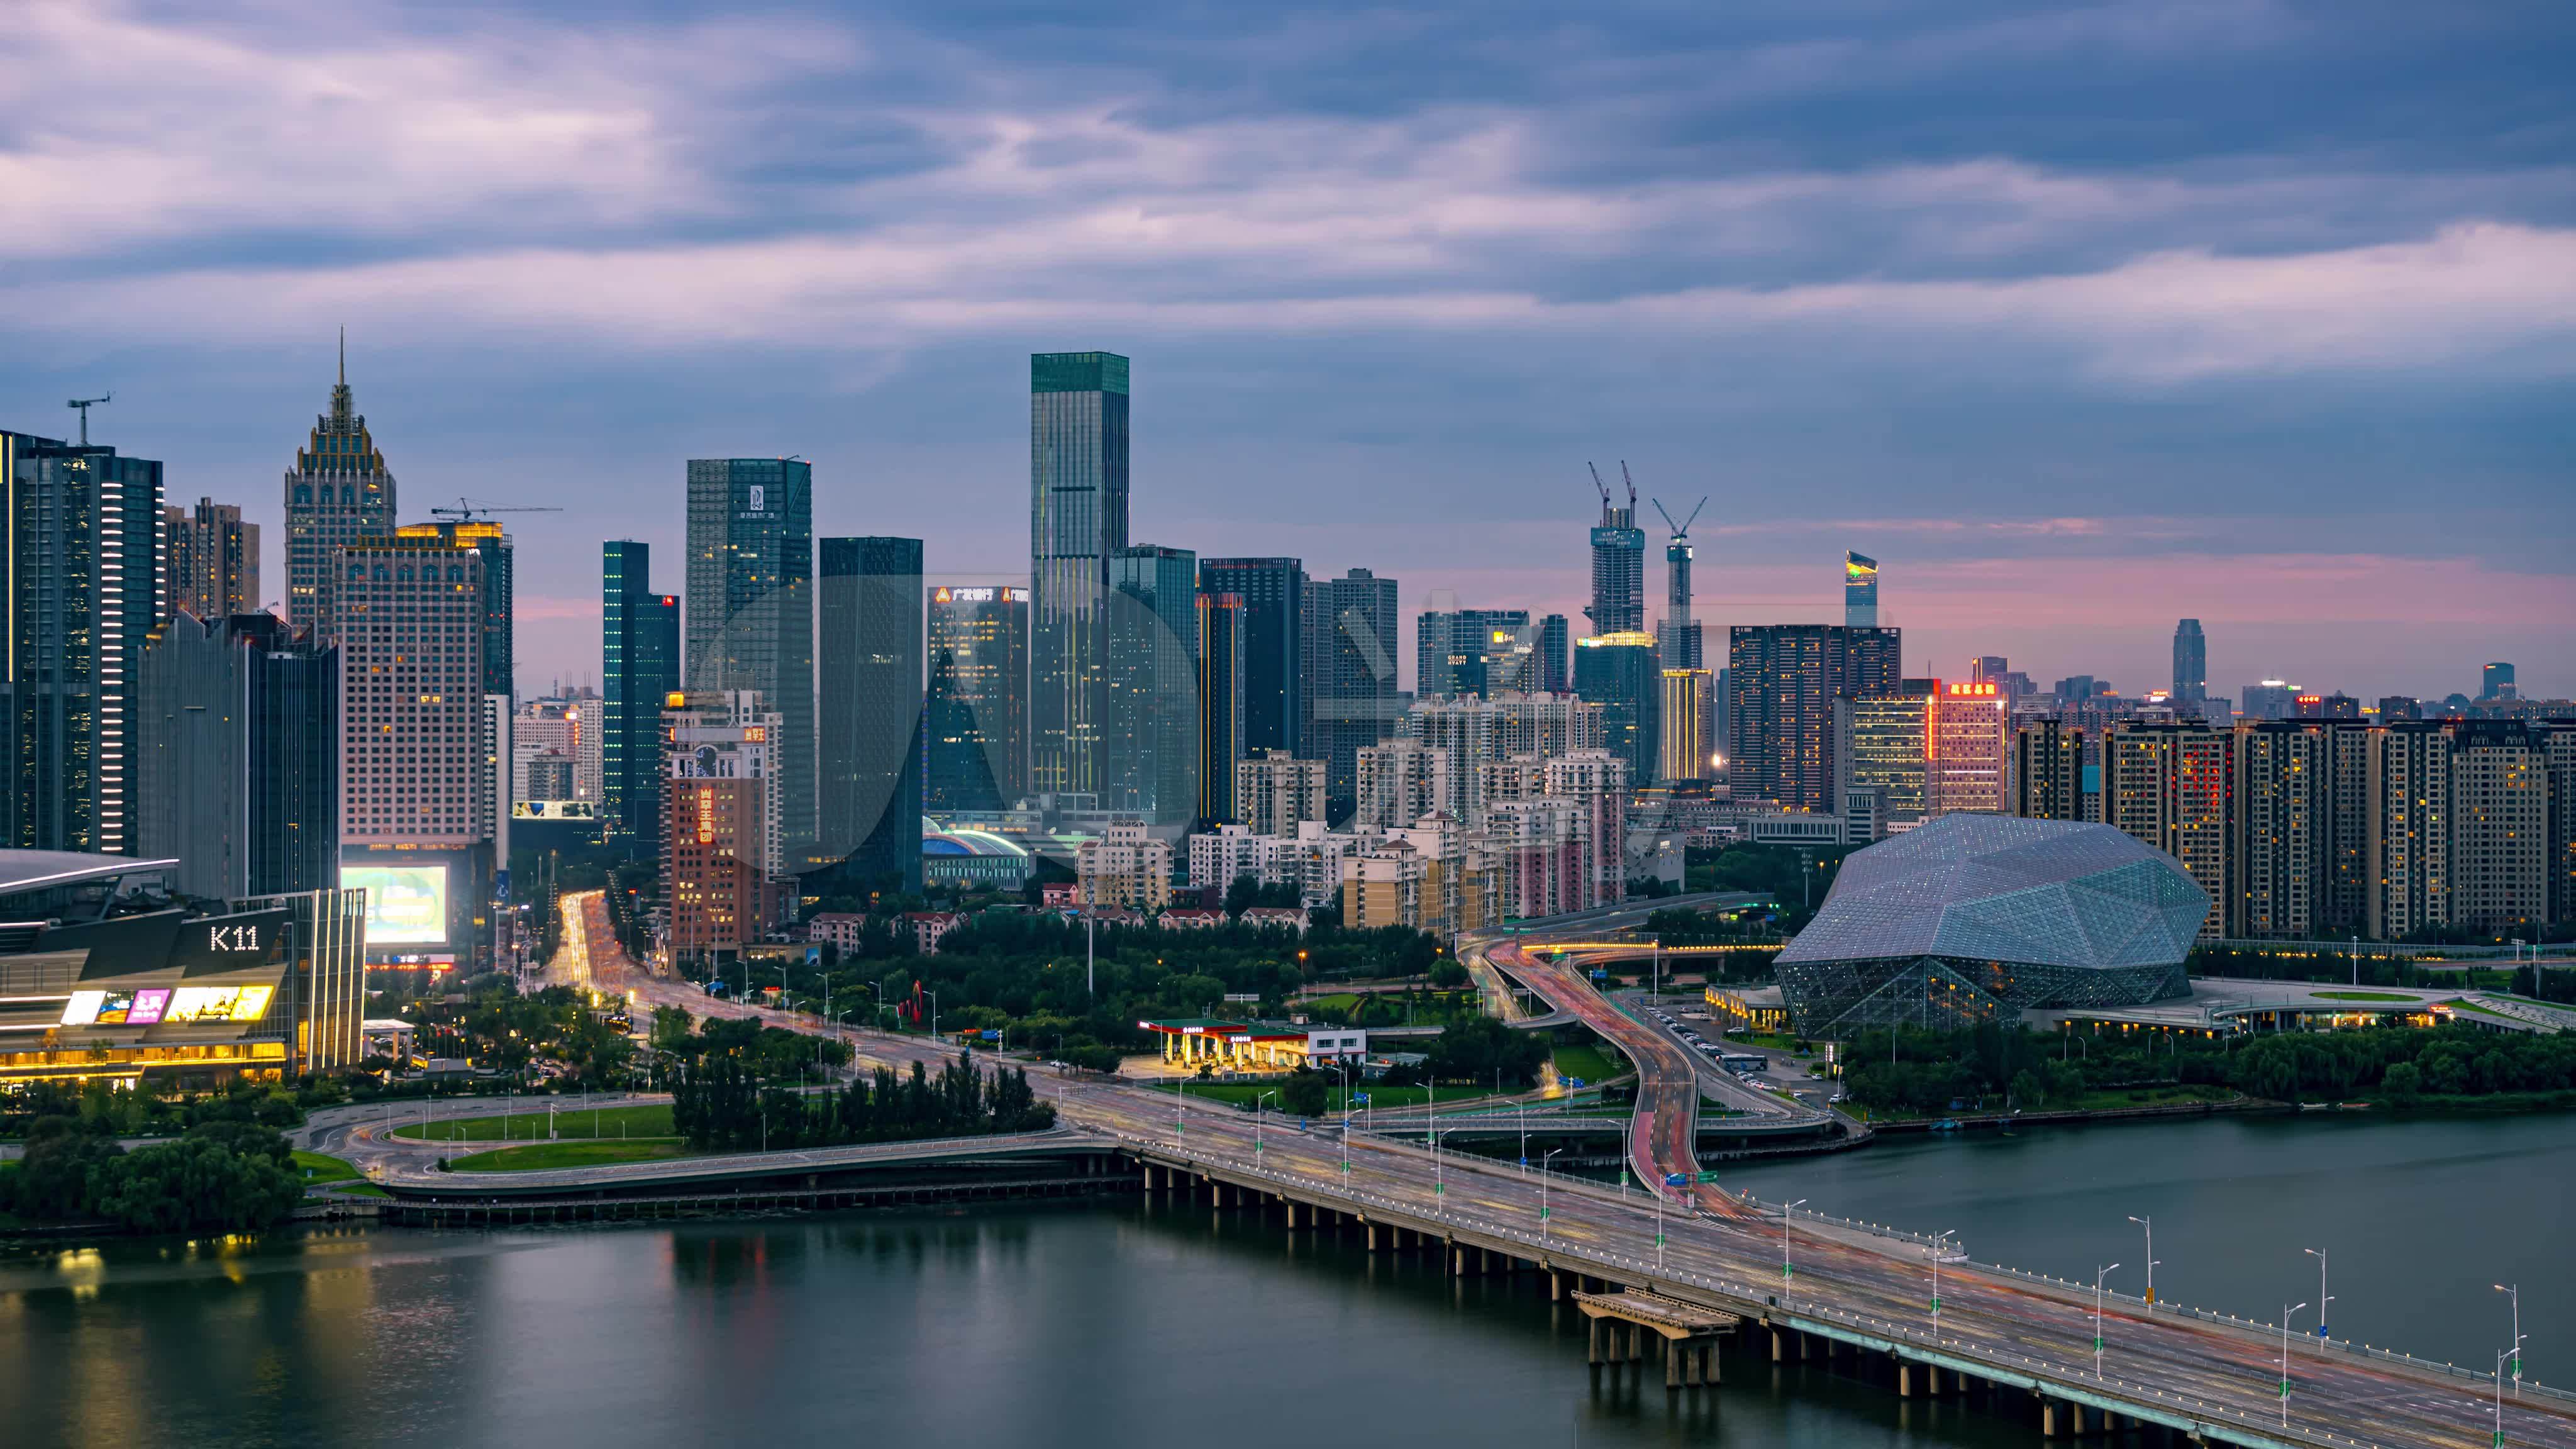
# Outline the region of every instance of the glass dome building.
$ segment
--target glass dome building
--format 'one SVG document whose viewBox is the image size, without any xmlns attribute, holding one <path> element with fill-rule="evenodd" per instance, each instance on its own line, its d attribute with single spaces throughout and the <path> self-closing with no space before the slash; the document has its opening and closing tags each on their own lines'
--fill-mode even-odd
<svg viewBox="0 0 2576 1449">
<path fill-rule="evenodd" d="M 1934 1029 L 1956 1028 L 2038 1007 L 2129 1006 L 2188 994 L 2184 963 L 2212 902 L 2175 860 L 2108 825 L 1961 813 L 1945 815 L 1848 857 L 1816 918 L 1776 958 L 1775 969 L 1792 1025 L 1802 1036 L 1829 1036 L 1896 1023 Z"/>
<path fill-rule="evenodd" d="M 922 820 L 921 853 L 925 883 L 942 883 L 1016 890 L 1026 882 L 1033 865 L 1031 854 L 1023 846 L 1001 835 L 981 829 L 947 826 L 925 815 Z"/>
</svg>

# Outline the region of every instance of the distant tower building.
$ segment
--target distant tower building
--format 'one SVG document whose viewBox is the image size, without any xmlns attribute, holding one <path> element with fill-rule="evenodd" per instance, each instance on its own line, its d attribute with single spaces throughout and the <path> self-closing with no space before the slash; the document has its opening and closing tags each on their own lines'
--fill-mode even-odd
<svg viewBox="0 0 2576 1449">
<path fill-rule="evenodd" d="M 2171 699 L 2177 703 L 2200 703 L 2206 699 L 2207 674 L 2206 665 L 2206 643 L 2201 624 L 2197 619 L 2185 618 L 2178 622 L 2173 641 L 2173 673 Z"/>
<path fill-rule="evenodd" d="M 1106 352 L 1034 354 L 1031 359 L 1032 591 L 1030 788 L 1035 794 L 1096 793 L 1102 788 L 1106 729 L 1110 560 L 1129 545 L 1129 358 Z"/>
<path fill-rule="evenodd" d="M 821 854 L 844 861 L 853 881 L 892 880 L 904 892 L 919 892 L 923 798 L 921 729 L 924 712 L 923 542 L 906 537 L 857 537 L 820 539 L 818 565 L 821 626 L 817 758 Z"/>
<path fill-rule="evenodd" d="M 510 699 L 515 697 L 513 593 L 514 589 L 513 547 L 501 524 L 489 521 L 444 521 L 427 524 L 404 525 L 393 531 L 398 538 L 440 542 L 452 547 L 471 548 L 484 556 L 480 688 L 485 695 Z"/>
<path fill-rule="evenodd" d="M 1538 691 L 1564 694 L 1572 691 L 1569 655 L 1571 632 L 1567 615 L 1549 614 L 1541 619 L 1538 637 Z"/>
<path fill-rule="evenodd" d="M 603 544 L 603 622 L 601 754 L 601 810 L 604 838 L 631 846 L 647 859 L 657 857 L 661 842 L 661 713 L 668 695 L 681 687 L 679 598 L 652 589 L 649 544 L 621 539 Z"/>
<path fill-rule="evenodd" d="M 1243 651 L 1244 607 L 1239 595 L 1201 590 L 1195 598 L 1198 618 L 1200 739 L 1198 819 L 1212 824 L 1236 820 L 1236 766 L 1243 758 Z"/>
<path fill-rule="evenodd" d="M 812 464 L 794 459 L 694 459 L 687 463 L 688 529 L 685 601 L 685 686 L 690 693 L 757 691 L 781 719 L 781 737 L 773 754 L 784 798 L 776 823 L 787 840 L 800 844 L 814 840 L 818 822 L 815 788 Z"/>
<path fill-rule="evenodd" d="M 167 548 L 167 614 L 186 612 L 201 620 L 221 620 L 230 615 L 258 612 L 262 607 L 259 564 L 260 532 L 257 525 L 243 522 L 240 507 L 202 498 L 192 511 L 174 506 L 164 507 Z"/>
<path fill-rule="evenodd" d="M 1632 629 L 1625 632 L 1587 637 L 1577 642 L 1574 689 L 1582 699 L 1602 705 L 1608 750 L 1626 765 L 1628 780 L 1641 786 L 1658 778 L 1662 675 L 1653 636 Z"/>
<path fill-rule="evenodd" d="M 1315 737 L 1302 752 L 1327 761 L 1328 811 L 1338 817 L 1356 797 L 1356 751 L 1392 738 L 1402 711 L 1398 688 L 1399 584 L 1363 568 L 1352 568 L 1344 577 L 1314 582 L 1309 600 L 1315 693 L 1311 717 Z"/>
<path fill-rule="evenodd" d="M 1879 567 L 1876 559 L 1854 552 L 1847 552 L 1843 587 L 1845 626 L 1849 628 L 1873 628 L 1879 626 Z"/>
<path fill-rule="evenodd" d="M 2509 662 L 2489 662 L 2483 666 L 2479 700 L 2512 700 L 2518 698 L 2514 665 Z"/>
<path fill-rule="evenodd" d="M 1693 619 L 1693 550 L 1687 530 L 1707 501 L 1704 497 L 1688 518 L 1675 525 L 1658 500 L 1656 506 L 1673 530 L 1667 546 L 1668 594 L 1666 615 L 1658 628 L 1662 667 L 1667 670 L 1698 670 L 1705 664 L 1701 626 Z"/>
<path fill-rule="evenodd" d="M 1192 550 L 1138 544 L 1122 550 L 1110 560 L 1108 703 L 1100 806 L 1159 824 L 1184 824 L 1196 818 L 1199 802 L 1198 562 Z"/>
<path fill-rule="evenodd" d="M 185 893 L 219 899 L 337 889 L 338 792 L 341 755 L 339 659 L 333 649 L 315 650 L 280 618 L 260 611 L 203 620 L 182 610 L 148 644 L 143 655 L 138 782 L 141 828 L 138 855 L 179 860 L 173 883 Z"/>
<path fill-rule="evenodd" d="M 1302 727 L 1301 686 L 1306 625 L 1305 574 L 1300 560 L 1292 558 L 1212 558 L 1199 561 L 1199 591 L 1230 594 L 1243 601 L 1243 747 L 1247 756 L 1270 749 L 1300 755 Z"/>
<path fill-rule="evenodd" d="M 1645 541 L 1643 531 L 1635 526 L 1635 490 L 1621 465 L 1627 489 L 1627 505 L 1615 506 L 1611 489 L 1594 474 L 1602 505 L 1600 519 L 1590 534 L 1592 557 L 1592 602 L 1586 611 L 1594 637 L 1645 630 L 1643 557 Z M 1644 768 L 1652 769 L 1651 757 Z"/>
<path fill-rule="evenodd" d="M 0 793 L 0 847 L 128 854 L 135 849 L 139 671 L 148 637 L 167 612 L 162 589 L 162 463 L 119 455 L 109 445 L 71 444 L 0 432 L 0 610 L 8 622 L 0 640 L 0 697 L 7 709 L 7 785 Z"/>
<path fill-rule="evenodd" d="M 1417 616 L 1417 698 L 1486 697 L 1503 690 L 1527 692 L 1541 687 L 1533 666 L 1539 652 L 1526 609 L 1429 609 Z"/>
<path fill-rule="evenodd" d="M 1668 668 L 1661 671 L 1661 700 L 1659 721 L 1660 778 L 1667 786 L 1709 779 L 1714 773 L 1716 746 L 1710 709 L 1711 683 L 1708 670 L 1695 668 L 1681 669 Z"/>
<path fill-rule="evenodd" d="M 329 413 L 318 418 L 305 448 L 298 451 L 295 469 L 284 476 L 288 620 L 298 628 L 315 630 L 314 647 L 328 647 L 337 637 L 332 605 L 337 591 L 337 552 L 362 538 L 390 535 L 396 527 L 395 481 L 375 446 L 363 415 L 355 414 L 345 368 L 345 342 L 343 338 L 338 380 L 331 392 Z"/>
<path fill-rule="evenodd" d="M 1895 691 L 1901 682 L 1901 630 L 1822 625 L 1735 626 L 1731 631 L 1727 688 L 1731 747 L 1727 773 L 1736 799 L 1772 799 L 1795 810 L 1838 811 L 1834 702 Z"/>
<path fill-rule="evenodd" d="M 934 813 L 1000 811 L 1027 794 L 1029 601 L 1026 590 L 1009 586 L 939 585 L 928 590 L 927 621 L 929 666 L 925 729 L 924 808 Z"/>
</svg>

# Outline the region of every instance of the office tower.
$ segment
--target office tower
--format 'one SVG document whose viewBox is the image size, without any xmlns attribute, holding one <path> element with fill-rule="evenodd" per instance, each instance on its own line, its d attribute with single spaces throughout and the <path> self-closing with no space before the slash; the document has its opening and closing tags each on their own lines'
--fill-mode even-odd
<svg viewBox="0 0 2576 1449">
<path fill-rule="evenodd" d="M 1274 748 L 1247 753 L 1236 765 L 1235 804 L 1244 825 L 1255 835 L 1294 835 L 1302 822 L 1326 820 L 1325 769 L 1323 761 L 1298 759 Z"/>
<path fill-rule="evenodd" d="M 517 802 L 573 802 L 588 804 L 595 812 L 603 792 L 605 761 L 602 735 L 604 710 L 602 698 L 586 691 L 529 700 L 518 706 L 511 728 L 511 801 Z"/>
<path fill-rule="evenodd" d="M 2087 674 L 2080 674 L 2059 679 L 2052 689 L 2061 705 L 2079 704 L 2115 694 L 2109 682 Z"/>
<path fill-rule="evenodd" d="M 2274 720 L 2296 717 L 2300 687 L 2277 679 L 2272 679 L 2243 686 L 2240 695 L 2242 717 L 2248 720 Z"/>
<path fill-rule="evenodd" d="M 1846 552 L 1843 588 L 1845 628 L 1876 628 L 1879 624 L 1879 567 L 1876 560 L 1856 552 Z"/>
<path fill-rule="evenodd" d="M 1572 691 L 1569 654 L 1571 635 L 1568 618 L 1560 614 L 1544 615 L 1538 627 L 1538 680 L 1535 687 L 1540 692 L 1566 694 Z"/>
<path fill-rule="evenodd" d="M 1196 595 L 1199 647 L 1198 693 L 1200 733 L 1198 821 L 1213 824 L 1235 820 L 1237 813 L 1235 790 L 1236 763 L 1243 758 L 1243 603 L 1238 595 L 1201 591 Z"/>
<path fill-rule="evenodd" d="M 1592 561 L 1592 601 L 1585 611 L 1594 637 L 1642 631 L 1646 628 L 1643 566 L 1645 535 L 1635 524 L 1635 491 L 1632 483 L 1628 485 L 1626 507 L 1614 506 L 1611 490 L 1594 477 L 1601 494 L 1601 517 L 1590 533 Z"/>
<path fill-rule="evenodd" d="M 1109 560 L 1128 546 L 1129 448 L 1129 359 L 1109 352 L 1034 354 L 1031 359 L 1032 588 L 1030 789 L 1038 794 L 1097 794 L 1103 787 L 1102 750 L 1107 719 Z"/>
<path fill-rule="evenodd" d="M 1953 813 L 2007 813 L 2012 797 L 2010 788 L 2011 738 L 2010 702 L 1999 683 L 1990 681 L 1934 682 L 1928 705 L 1929 722 L 1924 807 L 1927 817 Z"/>
<path fill-rule="evenodd" d="M 1506 690 L 1528 692 L 1543 687 L 1543 630 L 1533 631 L 1527 609 L 1453 609 L 1428 610 L 1417 616 L 1416 643 L 1417 665 L 1416 697 L 1468 696 L 1487 697 Z"/>
<path fill-rule="evenodd" d="M 774 814 L 784 798 L 774 754 L 784 716 L 767 710 L 754 691 L 685 694 L 663 716 L 665 782 L 661 858 L 670 947 L 675 957 L 705 960 L 763 940 L 782 909 L 783 832 Z"/>
<path fill-rule="evenodd" d="M 1700 668 L 1665 668 L 1660 674 L 1659 741 L 1659 778 L 1668 786 L 1691 784 L 1709 779 L 1713 770 L 1716 748 L 1710 704 L 1711 672 Z"/>
<path fill-rule="evenodd" d="M 500 523 L 469 520 L 403 525 L 392 531 L 398 538 L 438 542 L 451 547 L 471 548 L 483 555 L 482 590 L 484 617 L 481 648 L 480 691 L 486 695 L 514 698 L 513 546 Z"/>
<path fill-rule="evenodd" d="M 2103 745 L 2103 791 L 2105 822 L 2176 858 L 2216 903 L 2226 901 L 2233 884 L 2229 855 L 2231 734 L 2194 720 L 2180 723 L 2128 725 L 2110 732 Z M 2225 932 L 2229 912 L 2212 909 L 2201 928 L 2202 939 L 2216 939 Z"/>
<path fill-rule="evenodd" d="M 6 702 L 9 733 L 8 787 L 0 796 L 0 846 L 125 854 L 135 849 L 138 673 L 146 640 L 166 612 L 161 586 L 162 463 L 117 455 L 115 448 L 0 433 L 0 482 L 6 489 L 0 513 L 0 601 L 8 622 L 0 649 L 0 699 Z"/>
<path fill-rule="evenodd" d="M 139 855 L 179 861 L 172 881 L 180 892 L 217 899 L 334 889 L 338 878 L 338 792 L 341 751 L 339 659 L 333 649 L 318 650 L 275 615 L 256 612 L 206 620 L 182 610 L 154 635 L 142 653 L 138 734 Z"/>
<path fill-rule="evenodd" d="M 2367 836 L 2372 856 L 2367 934 L 2379 940 L 2400 940 L 2418 932 L 2447 925 L 2450 921 L 2451 735 L 2438 723 L 2398 722 L 2368 733 Z"/>
<path fill-rule="evenodd" d="M 2515 676 L 2515 666 L 2509 662 L 2489 662 L 2483 666 L 2480 691 L 2478 697 L 2481 701 L 2510 700 L 2518 698 Z"/>
<path fill-rule="evenodd" d="M 1971 682 L 1991 682 L 2002 684 L 2011 673 L 2009 661 L 2006 656 L 1976 656 L 1971 662 L 1969 678 Z"/>
<path fill-rule="evenodd" d="M 1302 563 L 1294 558 L 1221 558 L 1200 560 L 1198 585 L 1203 592 L 1230 594 L 1243 601 L 1243 747 L 1247 754 L 1270 749 L 1299 755 L 1301 743 L 1301 682 L 1306 604 Z"/>
<path fill-rule="evenodd" d="M 338 588 L 338 551 L 360 539 L 392 534 L 396 523 L 396 484 L 372 438 L 364 416 L 356 414 L 346 377 L 344 340 L 338 379 L 331 392 L 328 413 L 318 416 L 305 448 L 298 450 L 295 468 L 284 475 L 287 580 L 286 617 L 297 629 L 313 629 L 315 647 L 329 647 L 337 638 L 334 602 Z"/>
<path fill-rule="evenodd" d="M 2206 697 L 2206 641 L 2199 619 L 2186 618 L 2179 621 L 2172 642 L 2172 681 L 2171 698 L 2178 703 L 2198 703 Z"/>
<path fill-rule="evenodd" d="M 2014 730 L 2010 781 L 2012 805 L 2009 813 L 2022 817 L 2097 822 L 2101 817 L 2099 762 L 2088 762 L 2086 733 L 2052 717 L 2023 723 Z"/>
<path fill-rule="evenodd" d="M 2357 721 L 2362 718 L 2360 700 L 2338 691 L 2332 694 L 2301 694 L 2295 697 L 2290 718 L 2302 720 L 2344 720 Z"/>
<path fill-rule="evenodd" d="M 1196 817 L 1199 803 L 1200 738 L 1197 625 L 1198 565 L 1193 551 L 1150 545 L 1124 548 L 1110 560 L 1108 703 L 1101 806 L 1157 824 L 1185 824 Z"/>
<path fill-rule="evenodd" d="M 506 758 L 492 758 L 507 739 L 507 704 L 483 693 L 483 550 L 438 539 L 382 536 L 356 541 L 340 549 L 333 607 L 340 626 L 342 765 L 340 842 L 343 883 L 386 894 L 398 883 L 421 897 L 419 938 L 401 944 L 435 946 L 481 958 L 483 908 L 506 828 L 500 797 L 506 792 Z M 371 927 L 370 949 L 391 944 Z M 372 899 L 370 910 L 381 919 L 383 900 Z"/>
<path fill-rule="evenodd" d="M 625 843 L 649 858 L 657 854 L 662 840 L 660 714 L 667 696 L 681 688 L 679 597 L 652 590 L 649 544 L 621 539 L 603 544 L 603 642 L 601 752 L 601 813 L 605 838 Z"/>
<path fill-rule="evenodd" d="M 814 840 L 819 824 L 815 787 L 812 486 L 811 463 L 793 459 L 697 459 L 687 463 L 688 517 L 684 674 L 689 693 L 756 691 L 782 721 L 775 762 L 783 794 L 778 826 L 792 843 Z"/>
<path fill-rule="evenodd" d="M 1583 699 L 1602 705 L 1608 750 L 1627 766 L 1631 782 L 1653 782 L 1660 759 L 1659 735 L 1661 674 L 1654 637 L 1640 630 L 1585 637 L 1577 642 L 1574 673 L 1575 692 Z"/>
<path fill-rule="evenodd" d="M 2232 732 L 2231 851 L 2238 883 L 2227 899 L 2227 936 L 2252 939 L 2310 940 L 2321 935 L 2320 900 L 2332 843 L 2325 731 L 2296 721 L 2253 722 Z"/>
<path fill-rule="evenodd" d="M 929 589 L 927 611 L 929 674 L 926 698 L 924 808 L 932 813 L 1001 811 L 1027 795 L 1029 601 L 1026 589 L 987 585 L 939 585 Z"/>
<path fill-rule="evenodd" d="M 1861 789 L 1875 793 L 1875 818 L 1890 822 L 1913 822 L 1926 814 L 1933 696 L 1929 681 L 1913 681 L 1913 687 L 1895 689 L 1832 701 L 1837 786 L 1832 796 L 1836 808 L 1847 808 L 1850 794 Z"/>
<path fill-rule="evenodd" d="M 1309 719 L 1313 733 L 1304 752 L 1327 761 L 1328 809 L 1338 816 L 1355 797 L 1357 750 L 1393 738 L 1403 707 L 1398 692 L 1399 588 L 1396 579 L 1376 577 L 1368 568 L 1352 568 L 1342 577 L 1312 583 L 1308 601 L 1311 672 L 1315 687 Z"/>
<path fill-rule="evenodd" d="M 2549 776 L 2550 825 L 2547 846 L 2551 883 L 2551 920 L 2560 923 L 2576 922 L 2576 721 L 2558 720 L 2532 726 L 2541 737 Z"/>
<path fill-rule="evenodd" d="M 821 620 L 817 760 L 820 847 L 822 855 L 844 861 L 848 879 L 897 882 L 904 893 L 920 891 L 925 622 L 921 540 L 895 537 L 822 538 L 818 546 L 818 594 Z"/>
<path fill-rule="evenodd" d="M 166 614 L 186 612 L 203 621 L 260 611 L 259 526 L 242 521 L 240 507 L 201 498 L 193 511 L 174 506 L 164 507 L 166 551 Z"/>
<path fill-rule="evenodd" d="M 1768 798 L 1795 810 L 1838 810 L 1833 701 L 1895 691 L 1900 681 L 1901 630 L 1827 625 L 1734 626 L 1729 635 L 1729 777 L 1735 799 Z"/>
<path fill-rule="evenodd" d="M 2424 717 L 2422 702 L 2412 696 L 2393 695 L 2380 697 L 2375 705 L 2380 723 L 2384 724 L 2404 720 L 2419 720 Z"/>
<path fill-rule="evenodd" d="M 2547 920 L 2551 892 L 2549 770 L 2545 736 L 2519 720 L 2453 720 L 2446 727 L 2451 737 L 2451 922 L 2480 932 L 2537 939 L 2532 928 Z"/>
</svg>

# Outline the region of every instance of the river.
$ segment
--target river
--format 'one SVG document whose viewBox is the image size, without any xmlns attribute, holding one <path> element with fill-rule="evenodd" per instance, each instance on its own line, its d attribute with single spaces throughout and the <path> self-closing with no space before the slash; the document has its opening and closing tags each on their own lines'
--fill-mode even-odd
<svg viewBox="0 0 2576 1449">
<path fill-rule="evenodd" d="M 1628 1446 L 1722 1435 L 1735 1445 L 2027 1445 L 2028 1433 L 1954 1404 L 1909 1404 L 1810 1367 L 1775 1370 L 1743 1346 L 1721 1391 L 1668 1402 L 1656 1373 L 1642 1393 L 1590 1386 L 1578 1320 L 1530 1279 L 1446 1281 L 1432 1269 L 1209 1214 L 1120 1203 L 464 1235 L 368 1229 L 276 1235 L 255 1243 L 19 1250 L 0 1260 L 0 1396 L 12 1446 L 332 1446 L 370 1442 L 531 1446 L 869 1443 L 1110 1446 L 1181 1434 L 1261 1449 L 1322 1441 Z M 1856 1154 L 1756 1166 L 1742 1180 L 1864 1218 L 1960 1230 L 1976 1255 L 2088 1279 L 2095 1262 L 2137 1258 L 2130 1211 L 2154 1216 L 2167 1296 L 2252 1311 L 2279 1290 L 2314 1297 L 2313 1245 L 2334 1254 L 2335 1327 L 2465 1362 L 2504 1337 L 2503 1301 L 2487 1285 L 2519 1274 L 2535 1375 L 2564 1382 L 2569 1347 L 2554 1339 L 2572 1258 L 2554 1191 L 2576 1163 L 2576 1118 L 2321 1120 L 2215 1120 L 1882 1143 Z"/>
</svg>

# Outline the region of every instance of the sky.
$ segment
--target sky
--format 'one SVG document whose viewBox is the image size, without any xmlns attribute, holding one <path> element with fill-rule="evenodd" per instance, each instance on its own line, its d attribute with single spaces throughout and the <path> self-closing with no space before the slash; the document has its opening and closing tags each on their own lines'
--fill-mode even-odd
<svg viewBox="0 0 2576 1449">
<path fill-rule="evenodd" d="M 267 579 L 282 579 L 281 479 L 331 386 L 335 332 L 409 521 L 458 498 L 563 511 L 508 516 L 517 545 L 521 692 L 597 679 L 598 542 L 649 540 L 661 587 L 678 590 L 685 459 L 792 454 L 814 461 L 819 533 L 921 536 L 935 580 L 1004 582 L 1028 569 L 1027 354 L 1103 348 L 1133 358 L 1133 540 L 1397 577 L 1408 615 L 1433 592 L 1581 618 L 1596 497 L 1585 464 L 1634 473 L 1661 607 L 1660 501 L 1696 523 L 1700 617 L 1713 625 L 1837 619 L 1841 551 L 1875 555 L 1910 673 L 1962 676 L 1971 655 L 2002 654 L 2041 682 L 2088 672 L 2132 693 L 2166 684 L 2175 618 L 2204 621 L 2213 693 L 2267 677 L 2363 695 L 2473 693 L 2482 661 L 2516 661 L 2526 695 L 2576 695 L 2576 11 L 2557 3 L 1733 3 L 1065 7 L 1001 0 L 869 5 L 178 3 L 11 0 L 14 62 L 0 73 L 0 429 L 64 433 L 63 399 L 112 393 L 94 436 L 165 463 L 171 498 L 234 501 L 266 526 Z"/>
</svg>

